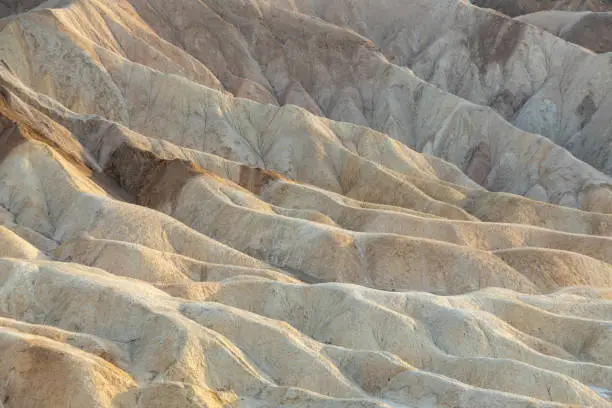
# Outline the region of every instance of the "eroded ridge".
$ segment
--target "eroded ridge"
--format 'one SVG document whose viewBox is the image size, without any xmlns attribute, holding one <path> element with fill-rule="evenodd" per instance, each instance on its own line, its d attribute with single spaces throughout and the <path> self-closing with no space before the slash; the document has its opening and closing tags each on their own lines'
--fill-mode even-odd
<svg viewBox="0 0 612 408">
<path fill-rule="evenodd" d="M 367 407 L 610 407 L 612 396 L 612 191 L 607 152 L 611 120 L 602 58 L 509 17 L 460 2 L 420 2 L 316 1 L 158 0 L 0 2 L 0 86 L 0 408 Z M 562 112 L 536 101 L 544 94 L 555 105 L 563 99 Z M 589 95 L 568 96 L 586 80 Z M 529 64 L 541 57 L 552 64 L 544 69 Z"/>
</svg>

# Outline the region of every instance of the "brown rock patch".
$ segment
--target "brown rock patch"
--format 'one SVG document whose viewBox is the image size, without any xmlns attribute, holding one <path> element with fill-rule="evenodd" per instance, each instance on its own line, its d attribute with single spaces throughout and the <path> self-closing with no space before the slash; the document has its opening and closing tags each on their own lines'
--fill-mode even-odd
<svg viewBox="0 0 612 408">
<path fill-rule="evenodd" d="M 491 150 L 488 144 L 484 142 L 480 142 L 476 146 L 472 148 L 468 154 L 467 166 L 465 172 L 470 178 L 480 185 L 484 185 L 492 167 Z"/>
<path fill-rule="evenodd" d="M 565 29 L 559 35 L 566 40 L 582 46 L 598 53 L 604 53 L 612 51 L 612 13 L 590 13 L 582 18 L 576 23 Z"/>
<path fill-rule="evenodd" d="M 248 190 L 254 194 L 259 195 L 264 187 L 268 182 L 280 179 L 282 177 L 280 174 L 260 168 L 243 165 L 240 166 L 239 185 Z"/>
<path fill-rule="evenodd" d="M 485 70 L 487 66 L 494 63 L 498 63 L 503 66 L 513 54 L 523 36 L 524 24 L 498 14 L 490 14 L 478 27 L 475 34 L 476 38 L 472 46 L 472 53 L 475 57 L 481 71 Z"/>
<path fill-rule="evenodd" d="M 148 151 L 140 149 L 125 143 L 114 151 L 104 170 L 106 175 L 117 182 L 127 193 L 136 197 L 136 202 L 140 205 L 155 208 L 167 202 L 172 202 L 190 178 L 203 173 L 203 169 L 198 169 L 189 162 L 176 159 L 163 159 Z"/>
<path fill-rule="evenodd" d="M 597 107 L 592 99 L 591 95 L 587 95 L 582 101 L 580 105 L 577 107 L 576 112 L 579 116 L 581 120 L 581 127 L 584 127 L 591 119 L 597 110 Z"/>
</svg>

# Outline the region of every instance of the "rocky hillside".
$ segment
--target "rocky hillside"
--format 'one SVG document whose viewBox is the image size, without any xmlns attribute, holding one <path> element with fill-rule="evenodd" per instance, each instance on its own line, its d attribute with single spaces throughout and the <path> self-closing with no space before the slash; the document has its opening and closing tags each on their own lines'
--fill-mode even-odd
<svg viewBox="0 0 612 408">
<path fill-rule="evenodd" d="M 612 395 L 612 68 L 609 54 L 597 54 L 525 22 L 459 0 L 175 0 L 0 0 L 0 408 L 367 407 L 610 407 Z"/>
<path fill-rule="evenodd" d="M 469 0 L 474 4 L 481 7 L 493 9 L 503 14 L 514 17 L 523 22 L 537 26 L 567 41 L 581 46 L 598 53 L 612 52 L 612 0 Z"/>
<path fill-rule="evenodd" d="M 510 16 L 514 17 L 526 14 L 549 10 L 570 11 L 575 12 L 586 11 L 597 12 L 612 11 L 612 2 L 609 0 L 472 0 L 471 3 L 481 7 L 493 9 Z"/>
<path fill-rule="evenodd" d="M 568 41 L 579 45 L 598 53 L 612 52 L 612 12 L 578 12 L 556 11 L 542 11 L 518 17 L 520 21 L 535 25 L 560 37 Z"/>
</svg>

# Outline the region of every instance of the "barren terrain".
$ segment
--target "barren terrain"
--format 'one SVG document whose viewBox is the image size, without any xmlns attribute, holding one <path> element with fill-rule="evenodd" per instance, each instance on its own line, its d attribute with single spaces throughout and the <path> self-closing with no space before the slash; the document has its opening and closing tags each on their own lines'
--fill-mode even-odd
<svg viewBox="0 0 612 408">
<path fill-rule="evenodd" d="M 0 0 L 0 408 L 367 407 L 610 407 L 612 402 L 612 56 L 609 43 L 594 41 L 582 16 L 608 14 L 582 5 L 557 11 L 502 13 L 457 0 L 64 0 L 32 1 Z"/>
</svg>

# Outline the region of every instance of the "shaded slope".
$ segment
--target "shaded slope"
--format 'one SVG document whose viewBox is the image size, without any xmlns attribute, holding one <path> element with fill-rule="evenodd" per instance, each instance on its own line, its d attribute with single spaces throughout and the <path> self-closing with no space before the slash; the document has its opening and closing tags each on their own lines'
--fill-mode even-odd
<svg viewBox="0 0 612 408">
<path fill-rule="evenodd" d="M 560 37 L 568 41 L 582 46 L 599 53 L 604 53 L 612 51 L 612 12 L 602 12 L 596 13 L 586 12 L 582 13 L 574 12 L 550 11 L 546 12 L 539 12 L 525 15 L 518 18 L 520 21 L 535 25 Z"/>
<path fill-rule="evenodd" d="M 507 15 L 514 17 L 527 14 L 548 10 L 575 11 L 586 11 L 599 12 L 612 10 L 612 7 L 607 0 L 555 0 L 551 1 L 533 0 L 473 0 L 472 3 L 478 6 L 494 9 Z"/>
</svg>

